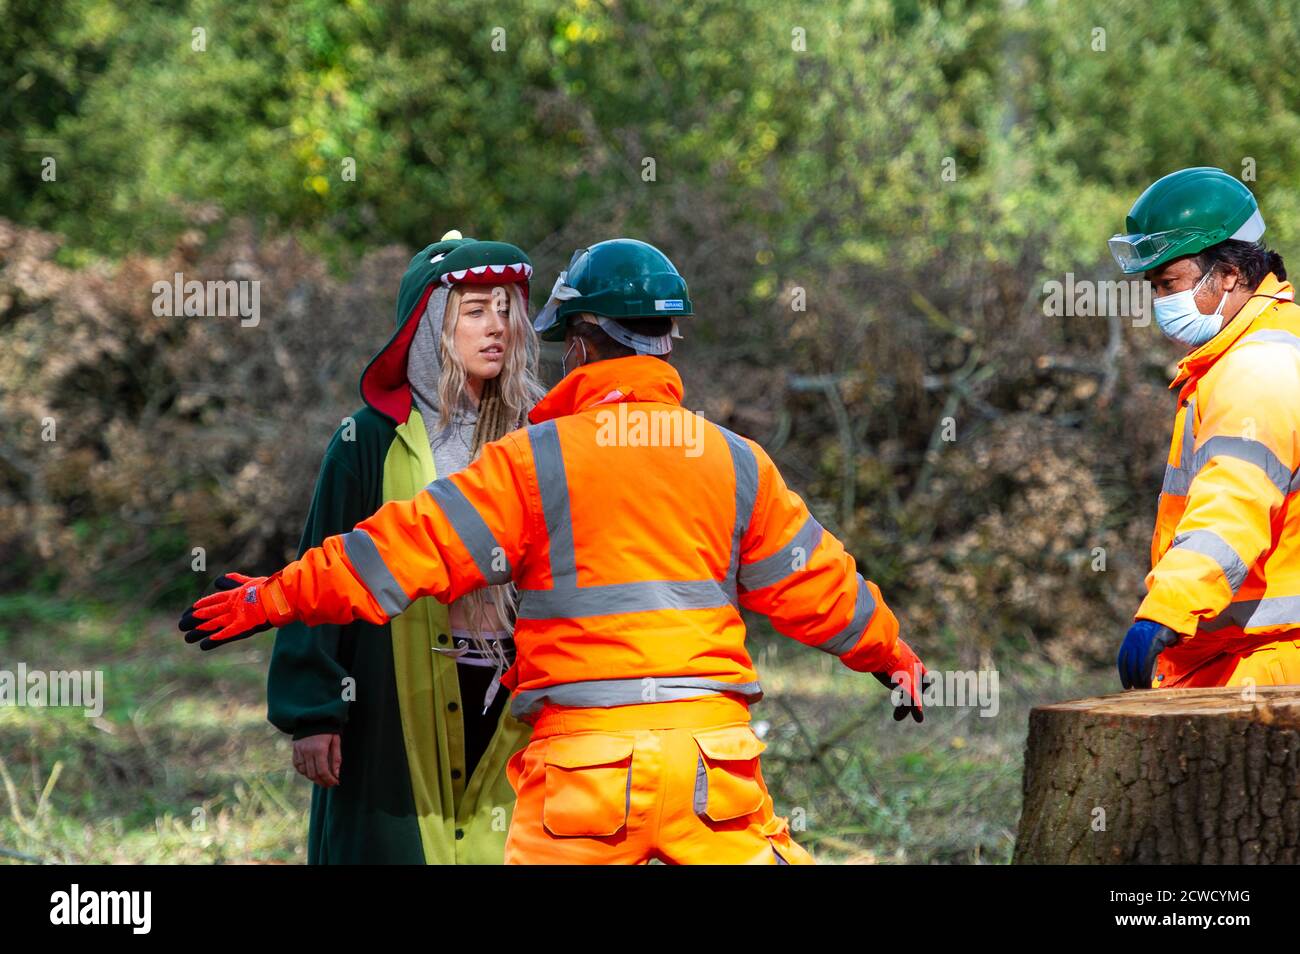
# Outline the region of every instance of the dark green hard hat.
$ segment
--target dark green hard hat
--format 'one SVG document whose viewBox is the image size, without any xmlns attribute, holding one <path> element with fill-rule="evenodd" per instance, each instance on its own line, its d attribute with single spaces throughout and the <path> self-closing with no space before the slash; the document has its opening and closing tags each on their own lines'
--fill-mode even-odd
<svg viewBox="0 0 1300 954">
<path fill-rule="evenodd" d="M 1254 195 L 1240 181 L 1220 169 L 1212 167 L 1192 167 L 1166 175 L 1147 188 L 1135 202 L 1126 219 L 1126 233 L 1113 236 L 1107 244 L 1118 265 L 1127 275 L 1149 270 L 1178 257 L 1198 253 L 1225 240 L 1257 241 L 1264 233 L 1264 222 Z"/>
<path fill-rule="evenodd" d="M 586 313 L 623 321 L 645 318 L 691 316 L 693 312 L 686 283 L 670 260 L 654 246 L 634 239 L 620 238 L 598 243 L 576 251 L 552 290 L 550 299 L 535 320 L 534 327 L 544 341 L 563 341 L 568 315 Z"/>
</svg>

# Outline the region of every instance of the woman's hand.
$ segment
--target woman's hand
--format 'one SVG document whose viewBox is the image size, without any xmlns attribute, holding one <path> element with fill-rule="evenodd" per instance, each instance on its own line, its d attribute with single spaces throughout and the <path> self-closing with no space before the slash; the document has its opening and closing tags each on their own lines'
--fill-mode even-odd
<svg viewBox="0 0 1300 954">
<path fill-rule="evenodd" d="M 341 752 L 340 735 L 336 733 L 326 733 L 293 741 L 293 765 L 296 770 L 314 783 L 326 788 L 338 786 L 341 767 Z"/>
</svg>

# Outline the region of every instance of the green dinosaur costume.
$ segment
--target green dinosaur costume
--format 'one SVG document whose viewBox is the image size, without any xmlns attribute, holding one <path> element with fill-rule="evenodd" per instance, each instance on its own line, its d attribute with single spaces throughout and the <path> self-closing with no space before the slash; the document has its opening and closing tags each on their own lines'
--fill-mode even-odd
<svg viewBox="0 0 1300 954">
<path fill-rule="evenodd" d="M 268 719 L 295 740 L 336 731 L 341 737 L 342 768 L 338 787 L 313 787 L 308 846 L 308 863 L 501 863 L 514 799 L 505 771 L 508 758 L 527 743 L 529 729 L 506 712 L 508 693 L 499 692 L 484 719 L 466 719 L 465 706 L 480 706 L 489 672 L 475 673 L 433 649 L 450 647 L 448 608 L 431 599 L 422 599 L 385 625 L 289 626 L 277 631 L 268 677 Z M 367 365 L 359 384 L 365 406 L 339 427 L 326 450 L 300 546 L 300 554 L 331 535 L 347 532 L 389 500 L 413 498 L 437 476 L 424 421 L 413 402 L 406 366 L 412 339 L 431 297 L 453 284 L 522 284 L 526 301 L 531 264 L 522 251 L 509 244 L 455 238 L 432 244 L 414 256 L 400 284 L 395 334 Z M 467 721 L 485 737 L 467 738 Z"/>
</svg>

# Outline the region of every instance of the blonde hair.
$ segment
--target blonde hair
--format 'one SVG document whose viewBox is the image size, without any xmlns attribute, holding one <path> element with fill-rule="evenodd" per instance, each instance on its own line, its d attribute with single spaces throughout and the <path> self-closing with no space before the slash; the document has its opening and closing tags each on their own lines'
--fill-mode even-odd
<svg viewBox="0 0 1300 954">
<path fill-rule="evenodd" d="M 471 447 L 471 461 L 478 457 L 484 445 L 500 438 L 525 424 L 527 411 L 546 393 L 538 378 L 539 343 L 528 316 L 520 286 L 513 283 L 492 288 L 505 288 L 508 302 L 507 318 L 508 336 L 501 373 L 482 382 L 477 419 Z M 464 286 L 453 286 L 448 296 L 441 337 L 441 374 L 438 386 L 439 433 L 449 425 L 455 412 L 465 406 L 469 374 L 454 344 Z M 503 628 L 513 635 L 517 594 L 513 582 L 472 592 L 463 597 L 470 611 L 471 629 L 477 648 L 491 655 L 496 647 L 482 640 L 479 620 L 489 599 Z"/>
</svg>

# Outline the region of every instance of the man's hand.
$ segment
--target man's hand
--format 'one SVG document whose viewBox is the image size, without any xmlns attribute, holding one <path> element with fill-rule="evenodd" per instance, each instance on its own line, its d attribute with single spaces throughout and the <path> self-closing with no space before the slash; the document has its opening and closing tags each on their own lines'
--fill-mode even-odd
<svg viewBox="0 0 1300 954">
<path fill-rule="evenodd" d="M 186 643 L 199 642 L 200 648 L 206 651 L 227 643 L 243 639 L 288 621 L 287 614 L 276 613 L 283 618 L 273 621 L 270 617 L 268 607 L 274 607 L 274 602 L 264 603 L 263 597 L 271 594 L 266 593 L 268 577 L 250 577 L 235 573 L 227 573 L 216 581 L 215 586 L 217 591 L 196 601 L 181 617 L 177 627 L 185 632 Z"/>
<path fill-rule="evenodd" d="M 900 638 L 897 642 L 897 651 L 894 664 L 886 671 L 872 673 L 890 691 L 898 690 L 902 691 L 902 703 L 896 703 L 894 714 L 895 721 L 900 721 L 910 714 L 917 723 L 923 722 L 922 695 L 926 686 L 931 678 L 926 668 L 907 643 Z"/>
<path fill-rule="evenodd" d="M 314 783 L 326 788 L 338 786 L 341 769 L 341 741 L 339 733 L 326 733 L 293 741 L 293 765 L 296 770 Z"/>
<path fill-rule="evenodd" d="M 1150 620 L 1138 619 L 1132 625 L 1125 636 L 1117 657 L 1117 665 L 1123 689 L 1151 689 L 1156 660 L 1160 652 L 1180 641 L 1180 635 L 1163 625 Z"/>
</svg>

